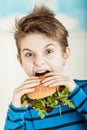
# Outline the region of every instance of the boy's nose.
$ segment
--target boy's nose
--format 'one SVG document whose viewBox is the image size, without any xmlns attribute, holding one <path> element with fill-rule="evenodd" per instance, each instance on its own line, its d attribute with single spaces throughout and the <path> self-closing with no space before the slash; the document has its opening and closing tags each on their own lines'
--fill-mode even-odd
<svg viewBox="0 0 87 130">
<path fill-rule="evenodd" d="M 35 58 L 34 62 L 35 66 L 39 66 L 38 67 L 43 65 L 44 63 L 44 58 L 40 56 L 39 56 Z"/>
</svg>

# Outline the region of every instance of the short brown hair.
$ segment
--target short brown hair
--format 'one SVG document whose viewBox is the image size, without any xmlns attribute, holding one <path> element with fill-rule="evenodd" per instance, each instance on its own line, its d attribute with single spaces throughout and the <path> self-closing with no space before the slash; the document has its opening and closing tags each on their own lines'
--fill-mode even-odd
<svg viewBox="0 0 87 130">
<path fill-rule="evenodd" d="M 55 40 L 59 42 L 63 49 L 65 49 L 68 45 L 68 39 L 67 41 L 68 31 L 66 29 L 59 20 L 55 18 L 55 14 L 47 7 L 43 6 L 37 7 L 35 6 L 32 12 L 26 16 L 25 16 L 18 20 L 16 20 L 15 27 L 16 27 L 14 37 L 15 38 L 18 51 L 20 54 L 20 47 L 19 43 L 21 39 L 22 38 L 28 34 L 33 33 L 38 33 L 36 32 L 44 34 L 50 38 Z"/>
</svg>

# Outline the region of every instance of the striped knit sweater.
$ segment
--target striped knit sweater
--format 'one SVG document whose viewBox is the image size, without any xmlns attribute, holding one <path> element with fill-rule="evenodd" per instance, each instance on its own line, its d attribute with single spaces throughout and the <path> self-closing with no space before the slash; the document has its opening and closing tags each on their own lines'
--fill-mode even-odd
<svg viewBox="0 0 87 130">
<path fill-rule="evenodd" d="M 75 81 L 77 85 L 76 87 L 69 95 L 70 100 L 75 104 L 76 108 L 74 109 L 70 109 L 69 107 L 61 105 L 61 114 L 60 116 L 60 111 L 59 107 L 53 109 L 44 119 L 40 119 L 40 118 L 35 110 L 29 106 L 26 108 L 17 108 L 11 104 L 10 105 L 7 113 L 7 117 L 5 123 L 4 130 L 86 130 L 87 128 L 87 80 L 75 80 Z"/>
</svg>

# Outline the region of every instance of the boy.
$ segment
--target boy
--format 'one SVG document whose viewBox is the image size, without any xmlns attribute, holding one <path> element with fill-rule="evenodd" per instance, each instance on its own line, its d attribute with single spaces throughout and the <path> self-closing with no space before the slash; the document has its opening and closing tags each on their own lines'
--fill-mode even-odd
<svg viewBox="0 0 87 130">
<path fill-rule="evenodd" d="M 66 63 L 69 57 L 70 53 L 70 49 L 68 45 L 67 36 L 68 38 L 68 32 L 64 26 L 56 19 L 52 11 L 45 7 L 45 6 L 41 6 L 43 7 L 35 8 L 32 12 L 32 13 L 22 18 L 17 22 L 16 23 L 16 29 L 14 37 L 15 37 L 18 53 L 17 57 L 21 65 L 28 76 L 29 78 L 24 81 L 23 84 L 14 90 L 13 95 L 12 102 L 9 107 L 5 124 L 5 130 L 69 130 L 71 129 L 86 130 L 87 126 L 87 88 L 87 81 L 85 81 L 73 80 L 72 78 L 64 76 L 63 72 L 64 66 Z M 40 80 L 38 76 L 35 75 L 37 74 L 43 73 L 48 72 L 50 72 L 45 74 L 47 78 L 43 80 L 43 82 L 44 86 L 48 86 L 51 87 L 64 85 L 65 86 L 69 89 L 70 93 L 69 94 L 69 98 L 74 104 L 76 109 L 72 109 L 67 106 L 61 105 L 62 114 L 60 116 L 60 112 L 58 107 L 54 108 L 50 113 L 49 111 L 49 115 L 42 119 L 38 116 L 37 111 L 36 111 L 29 105 L 26 107 L 21 107 L 21 98 L 24 94 L 35 91 L 35 86 L 36 86 L 40 84 Z"/>
</svg>

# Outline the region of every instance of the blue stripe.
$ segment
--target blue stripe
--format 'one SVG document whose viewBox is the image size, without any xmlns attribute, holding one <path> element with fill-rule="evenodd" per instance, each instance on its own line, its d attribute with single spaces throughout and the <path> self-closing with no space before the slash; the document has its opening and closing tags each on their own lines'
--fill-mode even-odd
<svg viewBox="0 0 87 130">
<path fill-rule="evenodd" d="M 62 127 L 66 128 L 65 127 L 75 125 L 79 124 L 83 123 L 81 124 L 87 123 L 85 120 L 80 121 L 72 122 L 61 125 L 60 125 L 53 127 L 46 128 L 38 129 L 39 130 L 55 130 L 60 128 L 64 128 Z"/>
<path fill-rule="evenodd" d="M 60 116 L 60 113 L 58 111 L 57 113 L 46 116 L 45 119 L 50 118 L 57 117 L 55 116 Z M 25 117 L 25 120 L 30 121 L 41 120 L 41 118 L 39 117 L 31 118 Z M 74 112 L 76 112 L 76 109 L 72 109 L 62 112 L 62 115 Z"/>
</svg>

